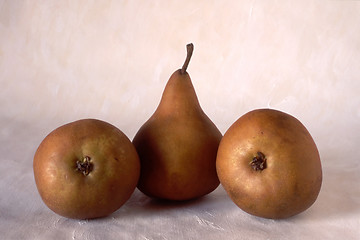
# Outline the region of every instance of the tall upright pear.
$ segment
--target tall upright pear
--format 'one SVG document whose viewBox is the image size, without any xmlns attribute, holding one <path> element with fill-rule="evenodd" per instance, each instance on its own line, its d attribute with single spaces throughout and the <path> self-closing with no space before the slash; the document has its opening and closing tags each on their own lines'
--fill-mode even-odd
<svg viewBox="0 0 360 240">
<path fill-rule="evenodd" d="M 138 189 L 150 197 L 171 200 L 187 200 L 203 196 L 215 190 L 219 184 L 219 182 L 216 171 L 216 159 L 217 151 L 222 134 L 204 112 L 200 105 L 189 75 L 186 71 L 193 51 L 193 44 L 187 44 L 187 57 L 182 68 L 174 72 L 168 81 L 163 93 L 160 103 L 153 115 L 145 122 L 134 137 L 133 142 L 139 155 L 141 163 L 141 170 L 140 179 L 138 183 Z"/>
</svg>

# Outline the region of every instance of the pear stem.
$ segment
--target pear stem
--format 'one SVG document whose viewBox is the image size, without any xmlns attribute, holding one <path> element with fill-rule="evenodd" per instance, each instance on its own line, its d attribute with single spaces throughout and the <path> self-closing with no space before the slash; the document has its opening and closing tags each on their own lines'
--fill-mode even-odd
<svg viewBox="0 0 360 240">
<path fill-rule="evenodd" d="M 184 74 L 186 71 L 190 61 L 194 48 L 193 44 L 191 43 L 186 45 L 187 50 L 187 54 L 186 59 L 181 69 L 181 74 Z"/>
</svg>

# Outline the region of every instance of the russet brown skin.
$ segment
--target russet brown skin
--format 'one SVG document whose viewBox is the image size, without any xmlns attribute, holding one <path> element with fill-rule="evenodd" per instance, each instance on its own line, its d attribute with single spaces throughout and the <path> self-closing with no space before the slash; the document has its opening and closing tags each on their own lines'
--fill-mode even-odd
<svg viewBox="0 0 360 240">
<path fill-rule="evenodd" d="M 316 146 L 309 132 L 297 119 L 285 113 L 276 110 L 266 109 L 259 109 L 247 113 L 238 119 L 226 132 L 220 144 L 217 157 L 217 170 L 220 181 L 226 191 L 235 204 L 248 213 L 260 217 L 276 219 L 287 218 L 297 214 L 309 208 L 316 200 L 320 190 L 322 181 L 322 172 L 319 154 Z M 265 156 L 265 168 L 256 170 L 251 164 L 258 155 L 258 151 Z"/>
<path fill-rule="evenodd" d="M 191 81 L 189 74 L 179 69 L 172 74 L 165 88 L 162 98 L 158 107 L 154 113 L 150 118 L 140 129 L 134 138 L 133 142 L 138 152 L 140 159 L 142 168 L 138 187 L 142 192 L 151 197 L 170 200 L 187 200 L 199 197 L 208 194 L 218 187 L 219 183 L 216 171 L 216 156 L 219 143 L 223 136 L 213 123 L 206 115 L 201 108 Z"/>
<path fill-rule="evenodd" d="M 65 217 L 79 219 L 89 219 L 107 216 L 122 206 L 130 197 L 136 187 L 140 172 L 140 162 L 135 149 L 131 142 L 120 130 L 108 123 L 93 119 L 83 119 L 64 125 L 54 130 L 42 141 L 35 154 L 33 163 L 34 175 L 38 190 L 45 204 L 56 213 Z"/>
</svg>

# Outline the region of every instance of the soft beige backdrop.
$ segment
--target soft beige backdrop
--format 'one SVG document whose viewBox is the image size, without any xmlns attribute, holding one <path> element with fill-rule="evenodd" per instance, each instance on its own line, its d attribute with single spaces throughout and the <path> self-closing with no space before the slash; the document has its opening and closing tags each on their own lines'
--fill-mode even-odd
<svg viewBox="0 0 360 240">
<path fill-rule="evenodd" d="M 186 1 L 83 1 L 10 1 L 0 0 L 0 154 L 0 232 L 6 232 L 5 239 L 48 239 L 55 235 L 60 239 L 91 239 L 123 237 L 137 239 L 195 239 L 199 238 L 216 239 L 313 239 L 317 237 L 321 239 L 357 239 L 360 235 L 360 168 L 357 150 L 360 140 L 360 1 Z M 239 117 L 251 109 L 269 107 L 288 112 L 304 123 L 316 141 L 322 158 L 324 177 L 323 187 L 317 202 L 307 211 L 292 219 L 281 221 L 264 220 L 249 216 L 233 205 L 221 187 L 204 199 L 180 206 L 158 205 L 136 191 L 131 201 L 109 219 L 87 222 L 64 219 L 50 212 L 41 201 L 36 191 L 32 173 L 32 158 L 37 146 L 47 133 L 62 124 L 82 118 L 98 118 L 116 125 L 131 139 L 142 124 L 155 110 L 168 77 L 182 65 L 186 55 L 185 44 L 193 42 L 196 47 L 188 69 L 203 109 L 223 133 Z"/>
</svg>

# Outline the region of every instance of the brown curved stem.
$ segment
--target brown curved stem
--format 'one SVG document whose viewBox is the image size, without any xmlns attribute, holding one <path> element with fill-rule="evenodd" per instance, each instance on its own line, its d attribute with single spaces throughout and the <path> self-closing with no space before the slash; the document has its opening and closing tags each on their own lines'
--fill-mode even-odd
<svg viewBox="0 0 360 240">
<path fill-rule="evenodd" d="M 184 74 L 186 71 L 190 61 L 194 48 L 193 44 L 191 43 L 186 45 L 187 51 L 187 56 L 185 61 L 181 69 L 181 74 Z"/>
</svg>

